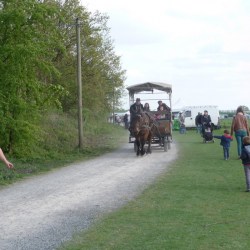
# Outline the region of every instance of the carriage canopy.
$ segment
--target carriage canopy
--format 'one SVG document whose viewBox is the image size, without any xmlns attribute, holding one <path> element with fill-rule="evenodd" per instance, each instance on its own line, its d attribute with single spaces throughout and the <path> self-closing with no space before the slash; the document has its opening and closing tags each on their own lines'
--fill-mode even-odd
<svg viewBox="0 0 250 250">
<path fill-rule="evenodd" d="M 134 103 L 134 95 L 141 92 L 153 92 L 155 89 L 158 90 L 165 92 L 168 96 L 168 98 L 171 104 L 172 85 L 170 84 L 159 82 L 144 82 L 146 83 L 141 83 L 133 85 L 127 87 L 127 89 L 129 92 L 129 101 L 130 105 Z"/>
<path fill-rule="evenodd" d="M 154 122 L 154 127 L 158 128 L 152 132 L 153 134 L 152 141 L 159 143 L 160 145 L 164 147 L 164 151 L 170 150 L 170 143 L 172 139 L 172 127 L 171 123 L 172 117 L 172 105 L 171 101 L 172 89 L 172 85 L 170 84 L 159 82 L 144 82 L 146 83 L 141 83 L 133 85 L 127 87 L 129 94 L 129 103 L 131 106 L 134 102 L 134 95 L 139 94 L 144 95 L 145 93 L 140 92 L 149 92 L 149 98 L 146 97 L 144 100 L 150 101 L 153 100 L 158 100 L 160 99 L 155 99 L 159 93 L 167 96 L 163 99 L 160 100 L 169 100 L 169 104 L 170 110 L 160 111 L 163 116 L 159 118 L 155 118 L 155 114 L 159 115 L 159 111 L 151 111 L 146 113 L 149 114 L 153 117 L 153 120 L 157 119 L 157 123 Z M 128 142 L 131 142 L 131 134 Z M 151 93 L 156 96 L 152 97 Z M 157 89 L 159 91 L 153 91 Z"/>
</svg>

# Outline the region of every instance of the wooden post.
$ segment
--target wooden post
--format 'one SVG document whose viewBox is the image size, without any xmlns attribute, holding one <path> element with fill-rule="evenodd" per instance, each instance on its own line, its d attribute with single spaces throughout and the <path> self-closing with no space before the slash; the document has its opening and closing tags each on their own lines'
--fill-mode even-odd
<svg viewBox="0 0 250 250">
<path fill-rule="evenodd" d="M 80 34 L 80 23 L 78 17 L 76 20 L 76 26 L 77 44 L 77 76 L 78 94 L 78 125 L 79 143 L 79 149 L 83 149 L 83 128 L 82 109 L 82 84 L 81 60 L 81 53 Z"/>
</svg>

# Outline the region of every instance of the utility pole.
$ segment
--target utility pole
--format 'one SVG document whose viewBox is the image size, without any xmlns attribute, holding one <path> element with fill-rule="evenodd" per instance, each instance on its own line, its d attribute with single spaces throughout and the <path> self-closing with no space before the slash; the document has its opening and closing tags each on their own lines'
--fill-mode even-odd
<svg viewBox="0 0 250 250">
<path fill-rule="evenodd" d="M 83 127 L 82 108 L 82 84 L 81 60 L 81 52 L 80 33 L 80 23 L 78 17 L 76 20 L 76 27 L 77 45 L 77 76 L 78 94 L 78 125 L 79 143 L 79 148 L 80 150 L 83 149 Z"/>
<path fill-rule="evenodd" d="M 115 89 L 113 86 L 113 100 L 112 104 L 113 108 L 112 106 L 112 112 L 113 114 L 112 113 L 113 117 L 113 123 L 114 125 L 116 121 L 115 120 Z"/>
</svg>

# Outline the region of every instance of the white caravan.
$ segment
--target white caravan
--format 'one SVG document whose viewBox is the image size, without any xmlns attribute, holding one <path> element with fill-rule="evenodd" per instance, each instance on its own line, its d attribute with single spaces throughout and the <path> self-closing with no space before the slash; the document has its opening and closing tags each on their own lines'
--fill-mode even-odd
<svg viewBox="0 0 250 250">
<path fill-rule="evenodd" d="M 214 128 L 220 128 L 220 118 L 219 111 L 217 106 L 211 106 L 207 105 L 209 106 L 187 106 L 183 108 L 183 114 L 185 118 L 185 123 L 186 128 L 191 128 L 196 127 L 195 120 L 195 119 L 199 112 L 203 114 L 204 114 L 204 110 L 207 110 L 209 115 L 210 115 L 212 123 L 214 126 Z"/>
</svg>

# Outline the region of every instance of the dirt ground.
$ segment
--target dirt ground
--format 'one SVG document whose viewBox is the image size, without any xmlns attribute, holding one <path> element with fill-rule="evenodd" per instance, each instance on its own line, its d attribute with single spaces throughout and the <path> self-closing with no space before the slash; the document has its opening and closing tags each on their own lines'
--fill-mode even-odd
<svg viewBox="0 0 250 250">
<path fill-rule="evenodd" d="M 73 234 L 81 230 L 86 230 L 93 221 L 97 220 L 101 215 L 111 212 L 125 204 L 143 191 L 159 175 L 168 169 L 170 162 L 177 158 L 177 148 L 174 142 L 171 144 L 171 148 L 168 152 L 164 152 L 162 148 L 154 146 L 152 154 L 141 157 L 136 157 L 132 144 L 127 143 L 115 151 L 88 161 L 76 163 L 48 173 L 27 179 L 0 190 L 0 250 L 35 250 L 39 249 L 48 250 L 55 249 L 61 245 L 64 241 L 70 240 Z"/>
</svg>

